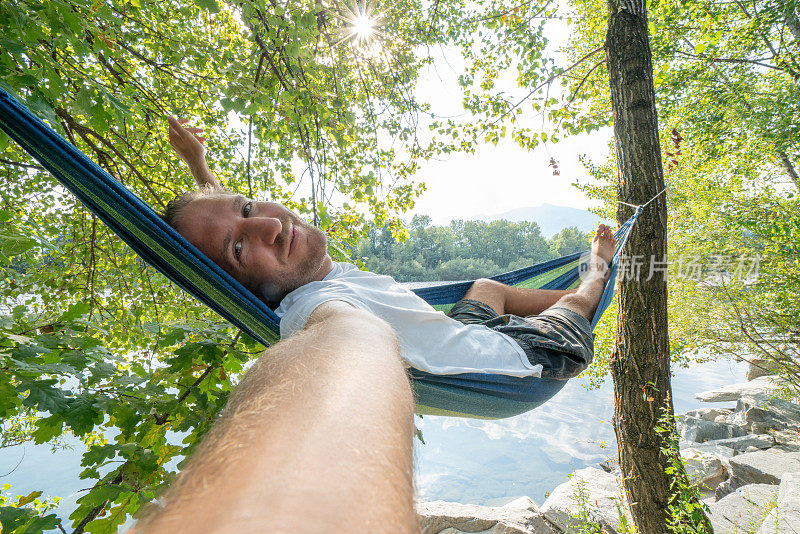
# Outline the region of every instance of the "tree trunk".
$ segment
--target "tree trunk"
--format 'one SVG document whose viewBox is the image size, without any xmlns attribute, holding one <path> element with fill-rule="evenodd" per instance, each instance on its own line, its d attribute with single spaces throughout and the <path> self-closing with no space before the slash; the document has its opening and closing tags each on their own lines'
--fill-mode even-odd
<svg viewBox="0 0 800 534">
<path fill-rule="evenodd" d="M 779 149 L 779 156 L 784 167 L 787 173 L 794 184 L 798 191 L 800 191 L 800 178 L 789 157 L 785 151 Z"/>
<path fill-rule="evenodd" d="M 664 261 L 667 249 L 665 195 L 660 195 L 643 210 L 629 238 L 624 253 L 628 259 L 638 258 L 643 263 L 639 277 L 627 269 L 622 269 L 624 275 L 619 282 L 619 301 L 617 323 L 617 339 L 610 364 L 614 384 L 615 406 L 614 424 L 625 487 L 632 516 L 642 534 L 666 533 L 672 475 L 666 475 L 667 459 L 661 451 L 663 439 L 654 429 L 664 413 L 673 414 L 670 383 L 666 277 L 662 272 L 649 278 L 651 261 Z M 657 195 L 664 187 L 654 90 L 651 53 L 649 42 L 645 0 L 608 0 L 609 14 L 606 41 L 607 66 L 609 74 L 619 176 L 618 199 L 631 204 L 641 205 Z M 620 222 L 627 220 L 633 209 L 620 204 L 617 215 Z"/>
<path fill-rule="evenodd" d="M 795 39 L 795 40 L 800 41 L 800 23 L 796 14 L 793 3 L 787 3 L 786 12 L 786 23 Z"/>
</svg>

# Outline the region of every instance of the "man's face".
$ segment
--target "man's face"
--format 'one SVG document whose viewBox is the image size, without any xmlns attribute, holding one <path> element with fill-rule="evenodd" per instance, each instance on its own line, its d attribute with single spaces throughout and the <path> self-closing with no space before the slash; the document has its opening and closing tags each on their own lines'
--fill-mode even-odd
<svg viewBox="0 0 800 534">
<path fill-rule="evenodd" d="M 229 195 L 215 195 L 196 199 L 186 207 L 179 221 L 177 231 L 238 281 L 266 302 L 278 303 L 289 292 L 313 280 L 321 280 L 331 269 L 331 260 L 327 253 L 326 236 L 322 231 L 304 222 L 295 214 L 278 203 L 252 201 L 241 196 Z"/>
</svg>

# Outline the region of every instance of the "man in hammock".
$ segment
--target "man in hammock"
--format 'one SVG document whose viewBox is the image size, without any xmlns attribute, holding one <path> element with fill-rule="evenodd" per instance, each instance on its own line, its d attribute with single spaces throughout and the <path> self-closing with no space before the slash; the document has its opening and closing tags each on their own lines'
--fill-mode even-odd
<svg viewBox="0 0 800 534">
<path fill-rule="evenodd" d="M 168 223 L 238 281 L 275 310 L 280 319 L 281 338 L 286 338 L 301 331 L 321 305 L 336 300 L 369 312 L 387 322 L 396 331 L 405 365 L 436 374 L 487 372 L 516 376 L 538 376 L 557 379 L 573 378 L 587 367 L 593 358 L 593 340 L 589 323 L 601 298 L 615 244 L 613 233 L 607 225 L 600 225 L 593 240 L 588 272 L 576 290 L 519 289 L 486 279 L 477 280 L 446 317 L 390 277 L 358 270 L 353 264 L 333 262 L 327 252 L 326 235 L 281 204 L 255 201 L 223 190 L 206 165 L 201 129 L 184 127 L 185 122 L 169 118 L 169 141 L 201 187 L 200 191 L 185 193 L 171 202 L 162 216 Z"/>
</svg>

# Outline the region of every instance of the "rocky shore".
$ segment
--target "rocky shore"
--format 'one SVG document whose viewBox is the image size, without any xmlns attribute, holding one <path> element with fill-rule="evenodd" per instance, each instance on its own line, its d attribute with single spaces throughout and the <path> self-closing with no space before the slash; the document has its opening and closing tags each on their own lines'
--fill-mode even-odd
<svg viewBox="0 0 800 534">
<path fill-rule="evenodd" d="M 775 377 L 764 375 L 764 365 L 754 362 L 747 374 L 748 381 L 697 394 L 698 399 L 711 403 L 728 403 L 728 406 L 693 410 L 676 417 L 681 438 L 680 449 L 691 481 L 702 490 L 716 534 L 784 534 L 800 532 L 800 405 L 776 398 L 780 385 Z M 568 481 L 555 488 L 541 506 L 524 496 L 499 508 L 439 501 L 417 503 L 423 534 L 483 533 L 488 534 L 552 534 L 581 531 L 580 525 L 587 522 L 601 526 L 604 532 L 615 534 L 632 523 L 621 486 L 621 476 L 615 460 L 576 471 Z"/>
</svg>

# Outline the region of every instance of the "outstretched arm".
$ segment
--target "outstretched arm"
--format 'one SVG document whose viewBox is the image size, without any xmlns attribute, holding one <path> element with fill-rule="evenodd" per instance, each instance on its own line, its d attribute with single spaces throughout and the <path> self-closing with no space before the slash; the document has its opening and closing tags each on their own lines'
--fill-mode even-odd
<svg viewBox="0 0 800 534">
<path fill-rule="evenodd" d="M 207 185 L 217 189 L 221 189 L 218 182 L 211 172 L 204 157 L 205 152 L 203 144 L 205 138 L 199 135 L 203 130 L 199 128 L 182 126 L 189 121 L 184 119 L 179 120 L 173 117 L 169 117 L 169 140 L 172 147 L 179 156 L 187 165 L 198 186 L 202 187 Z"/>
<path fill-rule="evenodd" d="M 411 533 L 419 529 L 413 509 L 412 468 L 413 396 L 392 329 L 385 322 L 344 302 L 328 302 L 316 309 L 302 332 L 269 348 L 248 372 L 230 398 L 219 421 L 206 436 L 167 495 L 165 509 L 138 526 L 137 533 L 174 534 L 201 532 L 338 532 Z"/>
</svg>

